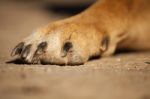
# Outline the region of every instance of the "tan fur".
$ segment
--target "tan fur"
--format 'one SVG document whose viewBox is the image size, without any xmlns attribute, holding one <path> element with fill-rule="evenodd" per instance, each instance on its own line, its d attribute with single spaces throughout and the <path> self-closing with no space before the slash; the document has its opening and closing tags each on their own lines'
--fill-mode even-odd
<svg viewBox="0 0 150 99">
<path fill-rule="evenodd" d="M 25 42 L 25 46 L 31 43 L 34 48 L 31 48 L 28 56 L 32 56 L 33 57 L 24 58 L 25 60 L 26 61 L 30 63 L 34 63 L 33 59 L 34 57 L 33 52 L 34 54 L 37 45 L 41 42 L 45 41 L 48 42 L 48 46 L 46 51 L 41 55 L 38 57 L 38 61 L 46 63 L 57 64 L 80 64 L 84 63 L 92 56 L 108 56 L 114 53 L 116 49 L 121 49 L 144 50 L 149 50 L 150 48 L 150 5 L 150 1 L 148 0 L 102 0 L 98 1 L 86 10 L 83 12 L 77 15 L 67 19 L 55 22 L 37 30 L 35 34 L 30 37 L 29 36 L 30 41 L 29 42 L 25 40 L 22 42 Z M 73 45 L 73 48 L 69 49 L 69 51 L 65 57 L 61 57 L 64 53 L 62 48 L 65 43 L 65 42 L 70 41 Z M 108 45 L 102 44 L 104 37 L 107 37 L 108 41 Z M 23 58 L 21 57 L 19 56 L 19 58 Z M 104 47 L 109 46 L 106 48 Z"/>
</svg>

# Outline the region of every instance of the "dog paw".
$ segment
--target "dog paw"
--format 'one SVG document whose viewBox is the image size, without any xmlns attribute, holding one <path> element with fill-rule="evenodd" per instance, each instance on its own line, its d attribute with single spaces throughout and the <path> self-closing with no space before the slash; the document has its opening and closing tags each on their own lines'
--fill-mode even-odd
<svg viewBox="0 0 150 99">
<path fill-rule="evenodd" d="M 34 64 L 35 63 L 54 64 L 62 65 L 66 64 L 73 65 L 82 64 L 89 60 L 89 58 L 102 55 L 102 53 L 106 51 L 108 46 L 109 41 L 109 37 L 104 33 L 103 32 L 99 33 L 99 29 L 98 29 L 93 26 L 88 24 L 74 23 L 54 23 L 42 28 L 38 30 L 30 36 L 28 37 L 16 46 L 13 50 L 11 55 L 13 56 L 17 56 L 28 63 Z"/>
</svg>

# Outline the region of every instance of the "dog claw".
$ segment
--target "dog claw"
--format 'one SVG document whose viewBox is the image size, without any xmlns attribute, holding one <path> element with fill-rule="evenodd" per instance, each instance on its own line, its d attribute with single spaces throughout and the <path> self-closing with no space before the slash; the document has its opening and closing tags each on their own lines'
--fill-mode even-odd
<svg viewBox="0 0 150 99">
<path fill-rule="evenodd" d="M 24 46 L 24 42 L 19 43 L 12 51 L 11 54 L 12 57 L 16 55 L 20 55 L 22 52 Z"/>
<path fill-rule="evenodd" d="M 37 47 L 37 48 L 34 54 L 32 61 L 33 64 L 40 64 L 41 60 L 40 62 L 40 55 L 42 55 L 45 51 L 47 47 L 47 42 L 41 42 Z"/>
<path fill-rule="evenodd" d="M 26 58 L 30 52 L 31 46 L 31 44 L 27 45 L 22 51 L 21 56 L 22 58 Z"/>
<path fill-rule="evenodd" d="M 47 47 L 47 42 L 43 42 L 39 44 L 37 48 L 36 53 L 37 54 L 39 55 L 43 53 Z"/>
</svg>

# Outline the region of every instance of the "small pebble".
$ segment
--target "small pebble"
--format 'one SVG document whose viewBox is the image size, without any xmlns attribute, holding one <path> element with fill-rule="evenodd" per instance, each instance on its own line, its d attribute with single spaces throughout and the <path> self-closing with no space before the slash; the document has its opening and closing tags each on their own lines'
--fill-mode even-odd
<svg viewBox="0 0 150 99">
<path fill-rule="evenodd" d="M 119 58 L 117 58 L 117 61 L 120 62 L 122 60 Z"/>
</svg>

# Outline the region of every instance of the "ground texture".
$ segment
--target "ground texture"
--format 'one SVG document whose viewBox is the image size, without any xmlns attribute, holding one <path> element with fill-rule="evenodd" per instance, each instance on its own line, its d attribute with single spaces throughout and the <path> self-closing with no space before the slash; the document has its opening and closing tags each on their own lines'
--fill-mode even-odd
<svg viewBox="0 0 150 99">
<path fill-rule="evenodd" d="M 14 46 L 22 39 L 30 34 L 32 30 L 49 22 L 67 17 L 68 15 L 60 14 L 48 11 L 46 9 L 43 4 L 41 8 L 41 4 L 24 2 L 20 3 L 1 2 L 0 5 L 0 99 L 150 99 L 150 52 L 143 52 L 121 53 L 111 57 L 101 59 L 93 60 L 88 62 L 84 65 L 76 66 L 68 66 L 46 65 L 32 65 L 22 64 L 6 63 L 11 59 L 10 52 Z"/>
</svg>

